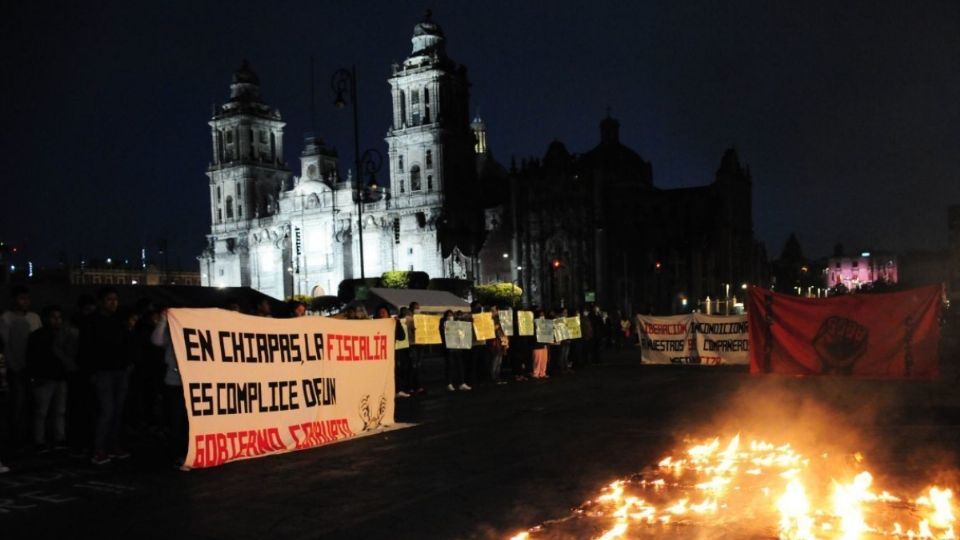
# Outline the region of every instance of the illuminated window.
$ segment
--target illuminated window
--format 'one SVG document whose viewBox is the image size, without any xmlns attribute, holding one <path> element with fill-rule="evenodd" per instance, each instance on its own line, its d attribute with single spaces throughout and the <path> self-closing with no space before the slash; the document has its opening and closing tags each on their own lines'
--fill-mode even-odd
<svg viewBox="0 0 960 540">
<path fill-rule="evenodd" d="M 414 165 L 410 170 L 410 179 L 411 191 L 420 191 L 421 189 L 420 166 Z"/>
</svg>

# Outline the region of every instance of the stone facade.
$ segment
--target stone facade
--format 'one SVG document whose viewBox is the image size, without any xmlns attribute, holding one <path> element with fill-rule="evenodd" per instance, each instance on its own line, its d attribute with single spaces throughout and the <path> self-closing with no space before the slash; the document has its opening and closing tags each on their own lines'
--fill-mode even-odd
<svg viewBox="0 0 960 540">
<path fill-rule="evenodd" d="M 742 283 L 759 284 L 767 282 L 766 255 L 763 246 L 754 238 L 752 222 L 752 181 L 748 169 L 741 165 L 734 149 L 725 152 L 711 184 L 700 187 L 664 190 L 654 186 L 651 164 L 619 141 L 619 123 L 609 116 L 601 122 L 599 145 L 582 154 L 571 154 L 561 142 L 553 141 L 542 158 L 524 160 L 511 168 L 507 192 L 498 218 L 499 229 L 488 236 L 496 241 L 486 246 L 480 257 L 485 281 L 505 271 L 523 288 L 525 302 L 543 306 L 577 306 L 594 301 L 608 309 L 658 314 L 689 311 L 708 297 L 716 298 L 739 291 Z"/>
<path fill-rule="evenodd" d="M 283 159 L 283 124 L 279 112 L 268 106 L 261 97 L 259 80 L 246 62 L 234 75 L 230 99 L 210 120 L 214 156 L 209 169 L 212 228 L 204 251 L 199 258 L 204 286 L 249 286 L 279 299 L 300 294 L 315 296 L 336 294 L 340 280 L 361 277 L 357 206 L 359 194 L 363 192 L 363 274 L 373 278 L 388 270 L 414 270 L 427 272 L 431 277 L 474 277 L 475 253 L 482 242 L 479 210 L 468 208 L 476 182 L 473 151 L 474 139 L 469 123 L 467 71 L 446 56 L 442 29 L 428 17 L 414 28 L 412 53 L 402 64 L 394 65 L 390 83 L 394 108 L 393 120 L 387 134 L 390 187 L 378 186 L 362 175 L 341 178 L 337 154 L 318 138 L 308 137 L 300 157 L 300 175 L 292 176 Z"/>
</svg>

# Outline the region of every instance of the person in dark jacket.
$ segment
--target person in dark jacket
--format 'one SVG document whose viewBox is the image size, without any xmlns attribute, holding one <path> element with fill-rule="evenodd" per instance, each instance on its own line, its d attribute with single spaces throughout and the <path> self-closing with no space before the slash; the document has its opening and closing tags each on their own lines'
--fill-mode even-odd
<svg viewBox="0 0 960 540">
<path fill-rule="evenodd" d="M 63 325 L 62 310 L 56 306 L 47 306 L 42 312 L 43 326 L 30 334 L 27 346 L 26 369 L 33 382 L 34 407 L 33 440 L 38 450 L 43 451 L 48 449 L 47 444 L 48 427 L 52 438 L 53 446 L 64 447 L 66 443 L 66 431 L 65 427 L 67 398 L 67 385 L 68 367 L 73 364 L 72 353 L 69 349 L 70 340 Z"/>
<path fill-rule="evenodd" d="M 117 291 L 112 288 L 103 288 L 98 293 L 98 311 L 86 319 L 80 332 L 79 351 L 81 367 L 91 374 L 91 379 L 96 390 L 98 407 L 92 463 L 99 465 L 107 464 L 113 459 L 123 459 L 130 456 L 121 446 L 123 409 L 128 387 L 132 363 L 129 354 L 132 335 L 127 323 L 118 313 L 119 300 Z"/>
</svg>

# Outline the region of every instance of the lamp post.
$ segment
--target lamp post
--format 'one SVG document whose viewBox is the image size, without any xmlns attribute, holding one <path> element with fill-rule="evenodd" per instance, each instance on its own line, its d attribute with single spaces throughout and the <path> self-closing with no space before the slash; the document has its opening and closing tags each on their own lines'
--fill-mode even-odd
<svg viewBox="0 0 960 540">
<path fill-rule="evenodd" d="M 354 197 L 357 203 L 358 211 L 358 227 L 360 270 L 360 279 L 365 279 L 363 235 L 363 205 L 366 201 L 366 180 L 365 176 L 370 175 L 372 189 L 377 190 L 375 175 L 380 169 L 382 165 L 382 156 L 376 149 L 368 149 L 361 155 L 359 148 L 359 130 L 358 115 L 357 82 L 355 66 L 351 66 L 350 70 L 342 68 L 335 72 L 331 80 L 331 86 L 336 96 L 334 104 L 336 108 L 341 109 L 345 107 L 348 101 L 352 107 L 354 135 L 355 181 L 355 190 Z M 349 97 L 344 96 L 349 91 Z"/>
</svg>

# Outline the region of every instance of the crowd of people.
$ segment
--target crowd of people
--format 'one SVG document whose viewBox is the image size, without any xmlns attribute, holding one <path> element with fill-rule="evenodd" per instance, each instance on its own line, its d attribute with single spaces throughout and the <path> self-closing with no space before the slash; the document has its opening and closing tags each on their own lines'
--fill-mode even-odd
<svg viewBox="0 0 960 540">
<path fill-rule="evenodd" d="M 597 362 L 602 347 L 620 347 L 629 341 L 630 333 L 624 334 L 620 319 L 611 317 L 596 306 L 580 310 L 563 308 L 552 310 L 532 308 L 535 319 L 564 319 L 575 316 L 579 318 L 581 337 L 572 339 L 556 334 L 552 343 L 539 342 L 536 336 L 521 336 L 516 332 L 506 333 L 501 318 L 504 312 L 515 318 L 518 312 L 512 309 L 501 312 L 497 305 L 484 306 L 478 302 L 472 302 L 469 312 L 448 310 L 441 315 L 439 333 L 442 344 L 435 346 L 416 344 L 414 315 L 420 313 L 420 305 L 413 301 L 409 306 L 403 307 L 394 315 L 388 305 L 379 306 L 373 318 L 395 317 L 396 321 L 396 397 L 404 398 L 426 394 L 426 390 L 421 383 L 420 372 L 424 359 L 430 356 L 442 355 L 444 364 L 444 385 L 447 392 L 470 391 L 477 382 L 488 382 L 499 385 L 507 384 L 510 379 L 517 382 L 547 378 L 571 373 L 585 365 Z M 468 349 L 447 347 L 445 327 L 451 321 L 471 322 L 476 313 L 489 312 L 494 323 L 494 335 L 488 339 L 478 340 L 473 333 L 472 346 Z M 342 317 L 352 319 L 369 319 L 364 305 L 355 303 L 345 308 Z M 505 325 L 513 329 L 519 326 L 515 320 Z"/>
<path fill-rule="evenodd" d="M 92 464 L 103 465 L 130 457 L 126 437 L 148 430 L 158 433 L 172 462 L 182 465 L 187 445 L 187 419 L 181 382 L 163 308 L 144 299 L 131 306 L 121 306 L 117 290 L 105 286 L 94 296 L 82 296 L 72 310 L 58 305 L 44 305 L 38 314 L 34 312 L 29 289 L 14 286 L 7 309 L 0 316 L 0 391 L 6 394 L 7 422 L 0 424 L 0 436 L 3 440 L 0 473 L 9 471 L 2 458 L 67 450 L 89 457 Z M 451 321 L 470 321 L 475 313 L 490 311 L 494 325 L 493 339 L 475 340 L 469 349 L 446 348 L 446 342 L 433 346 L 416 345 L 414 315 L 421 312 L 417 302 L 394 312 L 386 305 L 377 308 L 372 318 L 395 318 L 396 397 L 407 398 L 428 393 L 420 374 L 427 358 L 443 357 L 444 375 L 442 391 L 469 391 L 478 383 L 504 384 L 567 374 L 597 360 L 603 343 L 616 347 L 624 340 L 619 320 L 596 309 L 535 311 L 537 319 L 579 316 L 582 339 L 560 339 L 550 344 L 538 343 L 534 336 L 506 335 L 498 308 L 474 302 L 468 312 L 447 311 L 441 318 L 440 337 L 445 337 L 444 326 Z M 293 317 L 309 315 L 303 302 L 289 302 L 286 313 L 274 314 L 269 300 L 263 299 L 248 311 L 251 315 Z M 353 302 L 334 317 L 353 319 L 370 318 L 363 303 Z M 223 307 L 241 312 L 240 302 L 228 301 Z"/>
</svg>

